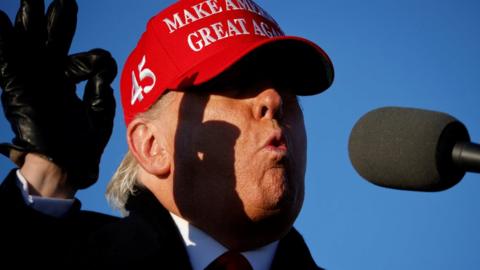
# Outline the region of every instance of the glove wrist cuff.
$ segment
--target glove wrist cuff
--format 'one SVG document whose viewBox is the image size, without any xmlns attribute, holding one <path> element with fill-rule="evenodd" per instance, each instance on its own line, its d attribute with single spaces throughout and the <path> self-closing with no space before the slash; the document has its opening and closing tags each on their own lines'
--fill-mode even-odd
<svg viewBox="0 0 480 270">
<path fill-rule="evenodd" d="M 25 158 L 28 153 L 34 153 L 38 156 L 47 160 L 53 162 L 52 159 L 45 155 L 31 150 L 32 149 L 27 149 L 13 144 L 7 143 L 1 143 L 0 146 L 0 153 L 8 158 L 20 168 L 21 167 L 22 167 L 25 161 Z"/>
</svg>

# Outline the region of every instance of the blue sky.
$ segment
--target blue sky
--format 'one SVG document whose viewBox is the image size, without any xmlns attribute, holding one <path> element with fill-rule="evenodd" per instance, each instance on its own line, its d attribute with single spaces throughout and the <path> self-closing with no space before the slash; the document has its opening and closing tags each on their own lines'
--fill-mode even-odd
<svg viewBox="0 0 480 270">
<path fill-rule="evenodd" d="M 478 269 L 480 265 L 480 195 L 480 175 L 469 174 L 457 185 L 449 190 L 437 193 L 408 192 L 380 188 L 361 179 L 350 165 L 347 149 L 349 133 L 357 119 L 366 112 L 382 106 L 394 106 L 414 107 L 446 112 L 461 120 L 468 128 L 473 141 L 480 142 L 480 2 L 475 0 L 412 0 L 392 1 L 315 0 L 293 1 L 258 0 L 260 4 L 277 20 L 287 34 L 305 37 L 319 44 L 330 56 L 336 68 L 336 78 L 333 86 L 323 94 L 302 99 L 309 141 L 305 204 L 295 225 L 305 238 L 318 264 L 330 269 Z M 71 53 L 101 47 L 111 51 L 121 67 L 143 30 L 147 20 L 155 13 L 173 2 L 160 0 L 141 1 L 109 0 L 95 1 L 79 0 L 79 22 Z M 115 122 L 114 133 L 102 159 L 100 180 L 89 189 L 78 193 L 85 209 L 111 213 L 103 195 L 107 182 L 126 151 L 124 122 L 119 108 Z M 0 8 L 13 17 L 18 6 L 17 0 L 0 1 Z M 0 118 L 0 141 L 9 141 L 12 136 L 6 121 Z M 14 166 L 5 158 L 0 158 L 0 178 Z M 114 83 L 114 89 L 119 90 L 118 79 Z"/>
</svg>

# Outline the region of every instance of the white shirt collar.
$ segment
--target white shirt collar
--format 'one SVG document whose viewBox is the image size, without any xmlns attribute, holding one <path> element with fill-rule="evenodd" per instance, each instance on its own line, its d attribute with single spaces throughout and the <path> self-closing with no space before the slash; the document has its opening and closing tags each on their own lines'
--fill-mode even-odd
<svg viewBox="0 0 480 270">
<path fill-rule="evenodd" d="M 177 226 L 184 241 L 193 269 L 194 270 L 202 270 L 218 257 L 228 250 L 226 248 L 210 236 L 204 232 L 189 223 L 185 220 L 171 213 L 170 213 L 174 221 Z M 254 270 L 269 270 L 278 245 L 278 240 L 260 248 L 242 253 L 245 256 L 252 266 Z"/>
</svg>

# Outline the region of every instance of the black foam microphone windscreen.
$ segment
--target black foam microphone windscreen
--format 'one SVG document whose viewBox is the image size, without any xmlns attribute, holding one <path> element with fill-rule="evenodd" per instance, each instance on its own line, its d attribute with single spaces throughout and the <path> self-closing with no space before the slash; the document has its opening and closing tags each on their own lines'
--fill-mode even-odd
<svg viewBox="0 0 480 270">
<path fill-rule="evenodd" d="M 438 191 L 448 189 L 457 183 L 463 178 L 465 171 L 456 167 L 452 161 L 452 150 L 455 144 L 460 141 L 470 142 L 468 131 L 462 123 L 448 114 L 418 109 L 395 107 L 384 107 L 369 112 L 360 118 L 352 130 L 349 141 L 349 156 L 354 167 L 361 176 L 374 184 L 391 188 L 422 191 Z"/>
</svg>

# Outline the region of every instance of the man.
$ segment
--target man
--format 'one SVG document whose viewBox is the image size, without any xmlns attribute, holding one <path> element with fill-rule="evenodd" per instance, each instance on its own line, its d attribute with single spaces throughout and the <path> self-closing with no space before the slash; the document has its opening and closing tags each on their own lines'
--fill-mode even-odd
<svg viewBox="0 0 480 270">
<path fill-rule="evenodd" d="M 64 213 L 49 213 L 34 203 L 31 207 L 48 215 L 58 215 L 52 227 L 47 226 L 47 237 L 55 236 L 55 251 L 61 243 L 67 266 L 75 259 L 87 265 L 114 267 L 145 267 L 155 265 L 168 269 L 231 269 L 224 264 L 234 264 L 237 269 L 318 269 L 301 237 L 292 226 L 302 206 L 306 160 L 306 133 L 297 96 L 317 94 L 328 88 L 333 80 L 333 68 L 328 57 L 319 47 L 305 39 L 285 36 L 271 16 L 251 0 L 183 0 L 174 4 L 151 19 L 145 32 L 123 68 L 121 83 L 122 102 L 127 129 L 128 153 L 108 188 L 108 197 L 129 215 L 125 219 L 112 221 L 107 217 L 90 213 L 86 215 L 67 207 Z M 14 32 L 2 18 L 0 38 L 3 98 L 6 114 L 16 134 L 13 145 L 7 147 L 5 152 L 21 166 L 21 170 L 11 173 L 3 185 L 3 197 L 10 198 L 1 204 L 14 224 L 29 222 L 47 224 L 49 217 L 39 217 L 25 209 L 14 209 L 4 206 L 23 190 L 27 203 L 31 195 L 38 195 L 33 199 L 57 198 L 55 205 L 67 204 L 78 189 L 87 187 L 95 181 L 98 174 L 98 162 L 111 130 L 113 108 L 110 84 L 115 67 L 107 53 L 98 50 L 68 58 L 66 54 L 73 34 L 76 7 L 73 1 L 54 1 L 47 15 L 47 40 L 29 57 L 20 56 L 13 61 L 11 41 L 18 37 L 35 41 L 43 33 L 32 20 L 41 21 L 43 9 L 37 1 L 24 0 Z M 32 77 L 43 83 L 42 87 L 53 88 L 66 106 L 46 106 L 47 101 L 37 102 L 31 98 L 33 86 L 15 72 L 25 58 L 48 62 L 48 69 L 40 74 L 25 68 Z M 72 96 L 71 84 L 89 78 L 83 102 Z M 14 225 L 8 230 L 19 231 Z M 12 183 L 18 183 L 17 191 Z"/>
</svg>

